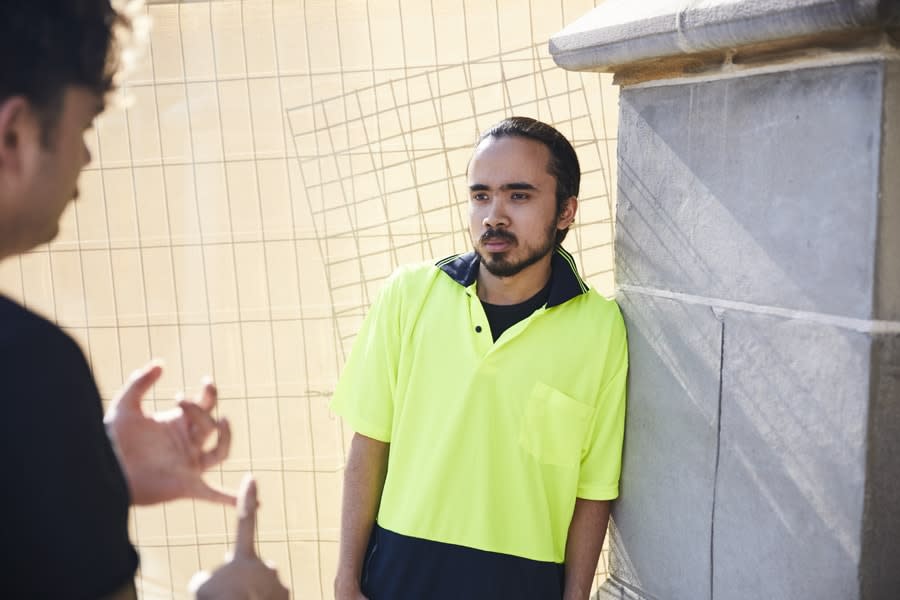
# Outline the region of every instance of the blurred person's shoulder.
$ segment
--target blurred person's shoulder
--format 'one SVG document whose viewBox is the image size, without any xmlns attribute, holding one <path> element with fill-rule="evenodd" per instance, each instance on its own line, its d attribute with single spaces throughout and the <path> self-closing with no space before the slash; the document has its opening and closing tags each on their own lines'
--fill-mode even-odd
<svg viewBox="0 0 900 600">
<path fill-rule="evenodd" d="M 0 294 L 0 368 L 4 380 L 49 377 L 54 377 L 65 373 L 80 380 L 90 376 L 90 370 L 83 352 L 77 342 L 52 321 Z"/>
<path fill-rule="evenodd" d="M 20 347 L 23 344 L 30 345 L 38 341 L 46 344 L 53 343 L 70 346 L 76 343 L 61 328 L 46 318 L 30 310 L 5 296 L 0 295 L 0 347 L 5 348 L 12 343 Z"/>
</svg>

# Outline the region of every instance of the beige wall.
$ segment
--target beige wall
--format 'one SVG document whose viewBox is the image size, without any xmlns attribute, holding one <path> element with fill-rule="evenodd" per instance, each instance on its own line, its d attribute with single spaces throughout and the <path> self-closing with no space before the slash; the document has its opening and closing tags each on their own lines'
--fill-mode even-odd
<svg viewBox="0 0 900 600">
<path fill-rule="evenodd" d="M 56 320 L 78 339 L 89 356 L 105 402 L 132 369 L 154 356 L 166 360 L 165 376 L 147 401 L 148 409 L 167 408 L 177 390 L 195 391 L 201 376 L 211 372 L 219 383 L 221 412 L 230 418 L 236 433 L 231 458 L 210 477 L 234 488 L 244 471 L 253 470 L 260 482 L 259 542 L 263 555 L 277 562 L 299 598 L 329 598 L 337 547 L 342 469 L 347 431 L 326 406 L 360 320 L 384 278 L 401 262 L 433 259 L 466 250 L 464 172 L 477 132 L 508 114 L 525 114 L 553 123 L 576 143 L 584 173 L 578 225 L 567 241 L 589 281 L 607 295 L 612 292 L 611 219 L 617 95 L 606 76 L 567 73 L 555 67 L 545 47 L 549 35 L 594 6 L 592 1 L 448 1 L 249 0 L 150 4 L 154 27 L 148 53 L 127 87 L 136 103 L 128 109 L 107 111 L 89 138 L 94 160 L 81 178 L 82 196 L 65 215 L 57 241 L 0 265 L 0 290 Z M 182 597 L 191 573 L 219 562 L 233 536 L 233 511 L 189 502 L 133 510 L 132 531 L 143 559 L 139 587 L 142 598 Z"/>
</svg>

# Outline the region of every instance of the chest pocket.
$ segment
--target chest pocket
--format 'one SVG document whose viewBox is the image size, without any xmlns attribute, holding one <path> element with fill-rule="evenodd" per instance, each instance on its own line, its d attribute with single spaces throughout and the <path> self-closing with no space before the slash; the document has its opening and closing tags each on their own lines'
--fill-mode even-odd
<svg viewBox="0 0 900 600">
<path fill-rule="evenodd" d="M 591 416 L 591 407 L 579 402 L 565 394 L 541 382 L 537 382 L 526 402 L 519 438 L 520 445 L 531 455 L 540 462 L 545 464 L 566 467 L 577 467 L 580 462 L 582 446 Z"/>
</svg>

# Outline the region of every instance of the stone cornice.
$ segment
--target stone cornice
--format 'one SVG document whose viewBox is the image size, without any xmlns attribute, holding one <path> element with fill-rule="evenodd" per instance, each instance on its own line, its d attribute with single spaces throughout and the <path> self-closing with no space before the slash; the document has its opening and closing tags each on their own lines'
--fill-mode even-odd
<svg viewBox="0 0 900 600">
<path fill-rule="evenodd" d="M 844 41 L 855 32 L 870 32 L 900 26 L 900 0 L 608 0 L 550 38 L 550 51 L 558 66 L 571 70 L 616 71 L 622 66 L 671 59 L 682 59 L 686 56 L 719 54 L 749 46 L 762 47 L 783 45 L 796 38 L 808 44 L 822 37 Z"/>
</svg>

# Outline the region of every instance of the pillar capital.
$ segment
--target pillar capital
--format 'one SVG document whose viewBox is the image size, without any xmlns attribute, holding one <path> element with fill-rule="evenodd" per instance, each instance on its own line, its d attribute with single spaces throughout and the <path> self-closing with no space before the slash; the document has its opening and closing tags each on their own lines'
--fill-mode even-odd
<svg viewBox="0 0 900 600">
<path fill-rule="evenodd" d="M 626 81 L 652 79 L 695 73 L 730 60 L 739 49 L 749 56 L 802 47 L 846 47 L 848 43 L 880 44 L 885 31 L 895 31 L 900 25 L 900 0 L 706 0 L 701 2 L 685 0 L 608 0 L 550 38 L 550 51 L 556 63 L 565 69 L 615 72 Z"/>
</svg>

